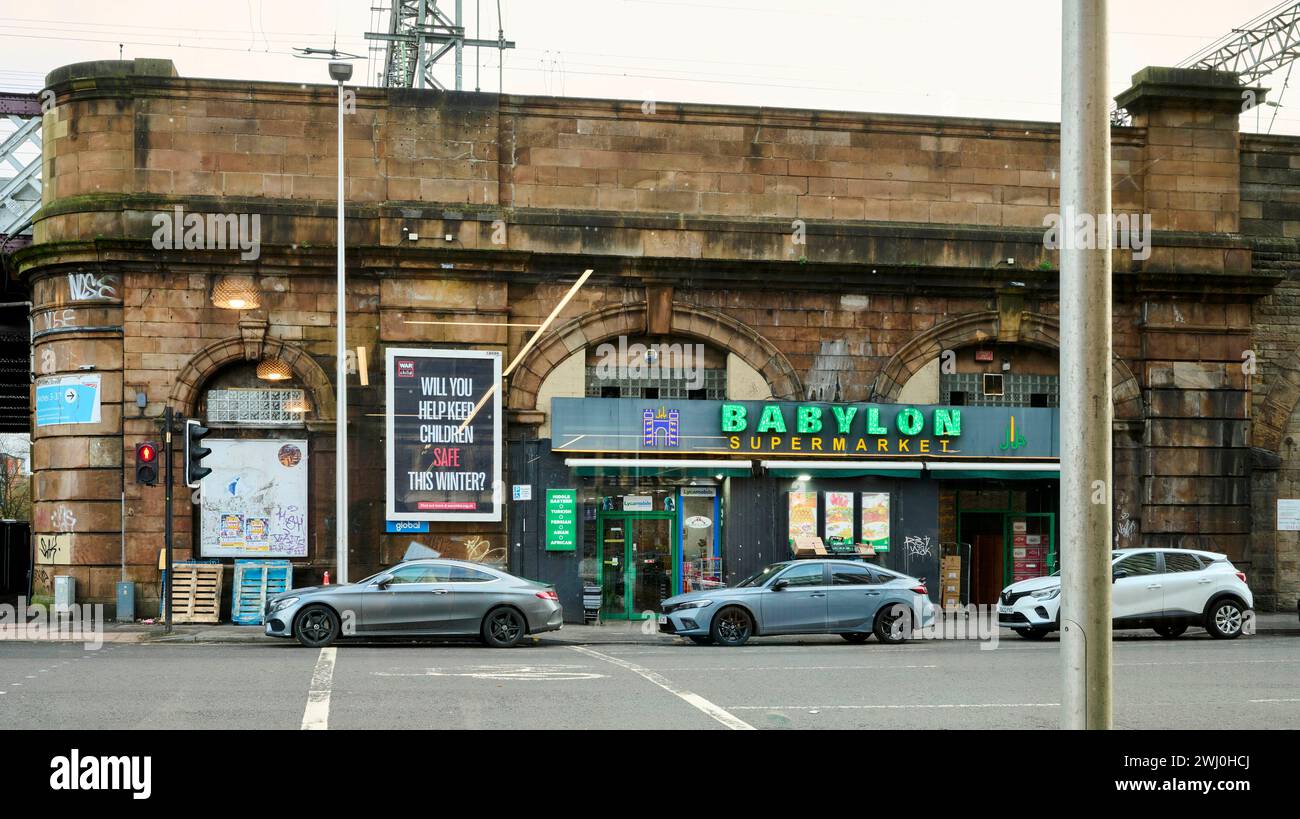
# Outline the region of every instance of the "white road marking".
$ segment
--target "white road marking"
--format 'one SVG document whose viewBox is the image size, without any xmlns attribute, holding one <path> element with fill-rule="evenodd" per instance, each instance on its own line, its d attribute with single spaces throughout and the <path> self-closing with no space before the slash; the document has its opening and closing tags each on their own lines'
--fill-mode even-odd
<svg viewBox="0 0 1300 819">
<path fill-rule="evenodd" d="M 1273 699 L 1257 699 L 1249 700 L 1250 703 L 1291 703 L 1300 702 L 1300 698 L 1275 698 Z"/>
<path fill-rule="evenodd" d="M 327 730 L 333 673 L 335 665 L 337 648 L 333 647 L 324 647 L 321 651 L 313 673 L 301 727 L 302 730 Z"/>
<path fill-rule="evenodd" d="M 935 709 L 988 708 L 1022 708 L 1059 707 L 1061 703 L 969 703 L 967 704 L 875 704 L 853 705 L 795 705 L 773 706 L 728 706 L 733 710 L 770 710 L 775 711 L 816 709 L 821 710 L 835 709 L 844 710 L 890 710 Z"/>
<path fill-rule="evenodd" d="M 668 680 L 655 672 L 630 662 L 610 656 L 583 646 L 568 646 L 572 649 L 620 667 L 637 674 L 650 682 L 676 696 L 725 726 L 733 730 L 757 730 L 752 726 L 706 699 L 694 693 L 677 687 Z"/>
<path fill-rule="evenodd" d="M 1115 667 L 1128 666 L 1132 667 L 1147 666 L 1173 666 L 1196 665 L 1227 664 L 1233 665 L 1246 664 L 1300 664 L 1300 658 L 1294 659 L 1228 660 L 1216 660 L 1166 661 L 1138 662 L 1124 662 L 1114 663 Z"/>
</svg>

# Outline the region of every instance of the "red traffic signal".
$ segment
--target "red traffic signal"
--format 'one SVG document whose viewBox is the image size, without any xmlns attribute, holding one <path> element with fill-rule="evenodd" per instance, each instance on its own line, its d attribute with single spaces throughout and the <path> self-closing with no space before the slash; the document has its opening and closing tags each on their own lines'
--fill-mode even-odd
<svg viewBox="0 0 1300 819">
<path fill-rule="evenodd" d="M 156 485 L 158 474 L 158 448 L 153 442 L 143 442 L 136 445 L 136 483 L 144 485 Z"/>
</svg>

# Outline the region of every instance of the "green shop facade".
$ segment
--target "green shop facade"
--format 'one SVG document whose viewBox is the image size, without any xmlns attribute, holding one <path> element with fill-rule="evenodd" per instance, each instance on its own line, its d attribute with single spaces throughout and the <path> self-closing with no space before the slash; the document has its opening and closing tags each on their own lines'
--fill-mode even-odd
<svg viewBox="0 0 1300 819">
<path fill-rule="evenodd" d="M 554 398 L 551 405 L 551 438 L 511 441 L 510 468 L 517 502 L 510 504 L 510 558 L 513 571 L 555 584 L 570 620 L 582 619 L 584 588 L 590 598 L 598 587 L 603 619 L 642 619 L 656 612 L 661 600 L 674 594 L 735 583 L 768 564 L 793 557 L 796 537 L 818 537 L 828 553 L 853 554 L 924 579 L 936 602 L 947 588 L 963 602 L 990 603 L 1006 582 L 1052 572 L 1059 557 L 1056 531 L 1059 467 L 1059 416 L 1057 408 L 687 400 L 671 402 L 625 398 Z"/>
</svg>

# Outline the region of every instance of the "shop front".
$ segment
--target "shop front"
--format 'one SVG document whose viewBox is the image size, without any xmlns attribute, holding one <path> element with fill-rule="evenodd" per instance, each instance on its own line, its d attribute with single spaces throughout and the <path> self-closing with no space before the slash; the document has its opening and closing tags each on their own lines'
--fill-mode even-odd
<svg viewBox="0 0 1300 819">
<path fill-rule="evenodd" d="M 762 401 L 662 401 L 614 398 L 555 398 L 551 407 L 551 438 L 517 457 L 516 482 L 538 481 L 540 495 L 564 499 L 558 506 L 543 498 L 517 510 L 517 565 L 526 575 L 571 588 L 598 591 L 603 619 L 639 619 L 653 615 L 662 599 L 678 593 L 733 583 L 770 563 L 792 557 L 811 543 L 818 553 L 857 556 L 925 579 L 933 599 L 954 603 L 985 596 L 985 588 L 1032 571 L 1046 573 L 1055 557 L 1055 487 L 1058 476 L 1057 409 Z M 996 512 L 1003 533 L 976 551 L 968 539 L 983 533 Z M 550 538 L 556 522 L 572 516 L 572 537 Z M 976 555 L 997 567 L 971 565 Z"/>
</svg>

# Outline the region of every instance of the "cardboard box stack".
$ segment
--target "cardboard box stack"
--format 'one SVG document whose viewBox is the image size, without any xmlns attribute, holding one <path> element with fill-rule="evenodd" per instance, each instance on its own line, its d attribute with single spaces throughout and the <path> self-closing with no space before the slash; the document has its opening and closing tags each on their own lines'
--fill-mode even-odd
<svg viewBox="0 0 1300 819">
<path fill-rule="evenodd" d="M 961 557 L 956 555 L 944 556 L 941 560 L 941 604 L 944 609 L 961 606 Z"/>
</svg>

